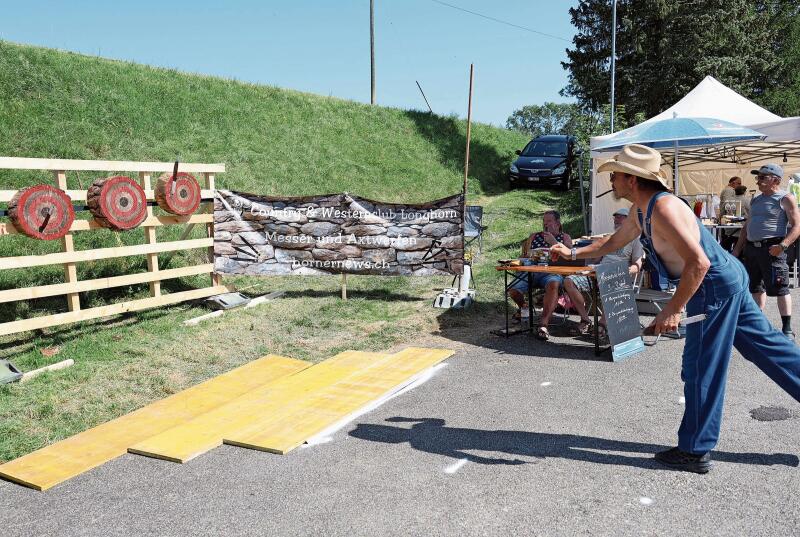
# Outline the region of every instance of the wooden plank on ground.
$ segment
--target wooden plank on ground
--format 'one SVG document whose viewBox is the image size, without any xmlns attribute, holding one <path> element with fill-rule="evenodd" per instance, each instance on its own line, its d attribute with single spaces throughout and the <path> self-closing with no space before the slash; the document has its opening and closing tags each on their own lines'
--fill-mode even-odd
<svg viewBox="0 0 800 537">
<path fill-rule="evenodd" d="M 78 434 L 0 466 L 0 476 L 23 485 L 39 490 L 45 490 L 66 480 L 124 454 L 129 446 L 209 411 L 255 388 L 294 374 L 310 366 L 307 362 L 271 355 L 254 361 L 116 419 Z"/>
<path fill-rule="evenodd" d="M 183 424 L 130 446 L 129 452 L 175 462 L 184 463 L 222 444 L 223 438 L 240 430 L 247 430 L 262 421 L 285 415 L 289 410 L 302 405 L 303 400 L 320 390 L 389 357 L 389 355 L 354 351 L 346 351 L 294 375 L 243 395 L 225 405 Z"/>
<path fill-rule="evenodd" d="M 314 391 L 297 404 L 284 407 L 281 412 L 266 416 L 251 426 L 226 435 L 223 443 L 280 454 L 284 454 L 299 446 L 308 439 L 388 393 L 405 385 L 416 375 L 451 356 L 453 351 L 442 349 L 410 348 L 390 356 L 387 360 L 377 362 L 353 375 Z"/>
</svg>

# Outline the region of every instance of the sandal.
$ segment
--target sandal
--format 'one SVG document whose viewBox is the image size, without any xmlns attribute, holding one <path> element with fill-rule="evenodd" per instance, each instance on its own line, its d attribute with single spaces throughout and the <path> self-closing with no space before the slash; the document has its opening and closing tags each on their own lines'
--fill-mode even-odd
<svg viewBox="0 0 800 537">
<path fill-rule="evenodd" d="M 583 335 L 587 335 L 591 333 L 592 329 L 592 325 L 591 321 L 587 320 L 581 320 L 577 326 L 577 330 L 578 334 Z"/>
<path fill-rule="evenodd" d="M 537 339 L 544 341 L 548 340 L 550 336 L 549 332 L 546 326 L 540 326 L 537 331 L 536 335 Z"/>
</svg>

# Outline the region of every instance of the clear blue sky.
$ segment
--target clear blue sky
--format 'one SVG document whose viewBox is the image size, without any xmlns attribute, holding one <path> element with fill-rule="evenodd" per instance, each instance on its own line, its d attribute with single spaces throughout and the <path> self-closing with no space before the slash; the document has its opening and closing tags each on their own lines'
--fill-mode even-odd
<svg viewBox="0 0 800 537">
<path fill-rule="evenodd" d="M 168 1 L 29 0 L 4 4 L 0 32 L 1 39 L 235 79 L 366 102 L 370 100 L 369 31 L 369 0 L 288 0 Z M 574 33 L 567 13 L 574 0 L 508 0 L 492 3 L 479 0 L 441 0 L 457 7 L 528 28 L 519 29 L 428 0 L 375 0 L 377 104 L 406 108 L 427 109 L 414 80 L 419 81 L 435 113 L 466 117 L 469 63 L 475 63 L 473 119 L 501 126 L 514 110 L 525 105 L 568 101 L 557 94 L 568 80 L 560 64 Z M 546 33 L 561 39 L 545 36 L 529 30 Z"/>
</svg>

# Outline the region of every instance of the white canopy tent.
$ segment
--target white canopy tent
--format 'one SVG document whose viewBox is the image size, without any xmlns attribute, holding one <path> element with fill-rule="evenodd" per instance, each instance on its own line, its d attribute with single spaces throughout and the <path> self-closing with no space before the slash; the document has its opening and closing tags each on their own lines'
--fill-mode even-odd
<svg viewBox="0 0 800 537">
<path fill-rule="evenodd" d="M 708 76 L 673 106 L 642 123 L 672 118 L 676 113 L 678 117 L 710 117 L 749 127 L 768 136 L 763 142 L 750 142 L 735 146 L 712 146 L 700 148 L 681 148 L 678 153 L 680 188 L 681 194 L 719 193 L 727 184 L 730 177 L 738 175 L 749 189 L 755 189 L 755 182 L 750 170 L 768 162 L 776 162 L 783 166 L 786 175 L 800 170 L 800 117 L 781 118 L 735 92 L 712 77 Z M 596 195 L 609 190 L 608 174 L 596 174 L 597 167 L 613 156 L 615 152 L 601 152 L 594 149 L 604 143 L 611 135 L 592 137 L 590 142 L 592 162 L 591 202 L 592 206 L 591 233 L 605 233 L 613 230 L 612 214 L 616 209 L 630 205 L 627 201 L 615 201 L 611 194 L 597 200 Z M 663 164 L 662 168 L 668 177 L 672 177 L 673 151 L 661 149 Z"/>
</svg>

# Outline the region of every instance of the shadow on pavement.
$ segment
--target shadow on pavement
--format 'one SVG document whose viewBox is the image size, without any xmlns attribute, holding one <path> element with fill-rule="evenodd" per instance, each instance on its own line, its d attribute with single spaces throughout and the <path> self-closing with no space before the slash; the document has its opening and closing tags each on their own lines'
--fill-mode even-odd
<svg viewBox="0 0 800 537">
<path fill-rule="evenodd" d="M 394 417 L 385 420 L 394 423 L 414 423 L 410 428 L 378 424 L 360 424 L 348 434 L 353 437 L 370 441 L 394 444 L 408 442 L 411 447 L 418 450 L 481 464 L 520 465 L 532 462 L 517 457 L 530 457 L 542 459 L 550 457 L 605 464 L 669 470 L 655 462 L 652 455 L 671 446 L 606 439 L 579 435 L 542 433 L 521 431 L 486 430 L 446 427 L 445 420 L 437 418 L 416 418 Z M 798 456 L 782 453 L 768 454 L 713 451 L 712 458 L 716 461 L 755 465 L 780 465 L 797 467 L 800 463 Z M 469 453 L 476 451 L 504 453 L 511 457 L 487 457 Z M 642 454 L 638 456 L 623 455 L 619 452 Z"/>
<path fill-rule="evenodd" d="M 498 354 L 511 354 L 534 357 L 592 361 L 611 361 L 610 351 L 595 357 L 593 339 L 589 336 L 577 335 L 577 329 L 579 317 L 573 314 L 565 321 L 561 321 L 561 314 L 557 314 L 549 327 L 551 339 L 543 342 L 527 331 L 527 323 L 509 322 L 510 332 L 522 331 L 508 337 L 496 333 L 505 329 L 505 319 L 502 302 L 482 302 L 467 310 L 445 310 L 439 317 L 439 330 L 434 334 L 447 339 L 485 348 Z M 538 324 L 538 319 L 534 319 L 534 331 Z M 510 309 L 509 316 L 514 311 Z"/>
</svg>

